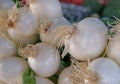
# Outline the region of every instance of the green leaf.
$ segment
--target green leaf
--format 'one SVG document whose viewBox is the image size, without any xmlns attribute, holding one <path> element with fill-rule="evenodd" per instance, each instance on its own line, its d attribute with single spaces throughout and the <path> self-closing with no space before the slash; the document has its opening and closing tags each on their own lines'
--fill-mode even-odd
<svg viewBox="0 0 120 84">
<path fill-rule="evenodd" d="M 103 12 L 104 13 L 102 13 L 104 17 L 110 17 L 117 16 L 115 17 L 120 18 L 120 0 L 108 0 L 110 1 L 106 6 L 106 7 Z"/>
<path fill-rule="evenodd" d="M 25 78 L 23 82 L 23 84 L 36 84 L 36 80 L 34 76 L 29 76 Z"/>
<path fill-rule="evenodd" d="M 36 84 L 36 80 L 34 75 L 30 68 L 26 70 L 23 75 L 23 84 Z"/>
<path fill-rule="evenodd" d="M 101 18 L 101 20 L 104 24 L 108 25 L 106 24 L 110 23 L 108 24 L 112 24 L 116 21 L 114 19 L 106 18 Z"/>
</svg>

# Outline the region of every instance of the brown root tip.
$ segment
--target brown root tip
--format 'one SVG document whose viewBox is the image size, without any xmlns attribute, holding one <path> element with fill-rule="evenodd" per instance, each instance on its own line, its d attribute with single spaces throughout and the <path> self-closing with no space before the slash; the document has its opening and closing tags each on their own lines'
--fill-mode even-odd
<svg viewBox="0 0 120 84">
<path fill-rule="evenodd" d="M 30 57 L 34 57 L 38 55 L 38 47 L 34 45 L 30 44 L 31 45 L 28 45 L 24 48 L 19 48 L 18 52 L 20 56 L 27 58 Z"/>
<path fill-rule="evenodd" d="M 70 77 L 73 83 L 74 84 L 96 84 L 98 79 L 98 76 L 95 74 L 97 73 L 95 73 L 88 67 L 88 63 L 84 62 L 81 62 L 75 59 L 72 59 L 72 61 L 71 68 L 72 66 L 71 71 Z"/>
<path fill-rule="evenodd" d="M 8 11 L 8 16 L 7 23 L 8 27 L 10 27 L 14 28 L 15 26 L 15 21 L 16 23 L 19 16 L 17 5 L 18 4 L 15 4 L 12 9 Z"/>
</svg>

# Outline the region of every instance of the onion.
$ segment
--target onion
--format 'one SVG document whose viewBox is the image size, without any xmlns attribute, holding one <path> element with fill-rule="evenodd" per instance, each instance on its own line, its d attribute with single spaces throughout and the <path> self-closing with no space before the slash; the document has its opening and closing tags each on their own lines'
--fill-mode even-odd
<svg viewBox="0 0 120 84">
<path fill-rule="evenodd" d="M 120 22 L 118 19 L 118 24 L 114 25 L 116 26 L 111 29 L 111 34 L 113 33 L 117 33 L 116 34 L 111 36 L 113 37 L 109 39 L 109 41 L 107 51 L 107 56 L 116 61 L 119 65 L 120 67 L 120 32 L 119 34 L 120 30 L 119 32 L 120 28 Z M 114 32 L 115 30 L 117 32 Z M 112 32 L 113 29 L 114 31 Z"/>
<path fill-rule="evenodd" d="M 35 79 L 36 77 L 36 84 L 54 84 L 52 81 L 46 78 L 42 77 L 37 77 L 36 75 Z"/>
<path fill-rule="evenodd" d="M 99 79 L 100 80 L 96 83 L 99 84 L 120 84 L 120 69 L 118 65 L 112 60 L 108 58 L 99 58 L 95 60 L 90 63 L 90 67 L 92 71 L 93 70 L 97 75 Z"/>
<path fill-rule="evenodd" d="M 8 13 L 9 9 L 11 9 L 12 8 L 14 4 L 13 0 L 0 0 L 0 32 L 2 30 L 3 32 L 6 28 L 5 29 L 6 25 L 6 22 L 8 17 Z"/>
<path fill-rule="evenodd" d="M 38 27 L 38 23 L 37 19 L 32 13 L 29 8 L 25 7 L 19 8 L 17 10 L 16 6 L 14 7 L 13 8 L 9 13 L 8 23 L 9 29 L 8 27 L 8 32 L 11 38 L 14 40 L 18 43 L 20 43 L 24 45 L 29 43 L 33 43 L 37 41 L 38 37 L 37 39 L 37 34 L 36 32 Z"/>
<path fill-rule="evenodd" d="M 95 18 L 89 17 L 79 22 L 76 26 L 76 32 L 72 35 L 70 39 L 66 39 L 65 43 L 65 47 L 67 47 L 67 49 L 71 56 L 72 56 L 82 61 L 88 60 L 88 59 L 90 60 L 95 58 L 99 56 L 104 52 L 107 42 L 107 34 L 106 36 L 107 31 L 107 27 L 99 20 Z"/>
<path fill-rule="evenodd" d="M 119 46 L 120 42 L 120 34 L 115 35 L 112 39 L 110 39 L 108 46 L 107 52 L 107 56 L 114 60 L 120 65 L 120 58 L 119 60 L 120 56 L 120 44 Z"/>
<path fill-rule="evenodd" d="M 120 82 L 120 69 L 119 67 L 115 62 L 108 58 L 99 58 L 94 60 L 89 64 L 88 64 L 84 62 L 74 61 L 70 67 L 65 69 L 60 75 L 59 77 L 58 84 L 119 84 Z"/>
<path fill-rule="evenodd" d="M 5 56 L 3 57 L 8 56 L 12 56 L 17 54 L 17 48 L 14 42 L 12 41 L 8 38 L 7 37 L 6 35 L 1 33 L 0 36 L 0 57 L 1 57 Z"/>
<path fill-rule="evenodd" d="M 56 47 L 59 43 L 63 44 L 61 42 L 65 41 L 64 40 L 67 36 L 68 34 L 69 36 L 69 32 L 71 32 L 73 26 L 70 24 L 68 20 L 67 21 L 64 17 L 60 17 L 55 19 L 53 20 L 55 21 L 45 23 L 41 25 L 40 32 L 40 39 L 44 42 L 55 45 Z"/>
<path fill-rule="evenodd" d="M 28 66 L 27 62 L 24 60 L 20 58 L 16 57 L 4 57 L 0 58 L 0 79 L 4 81 L 9 84 L 22 84 L 22 79 L 23 73 L 27 70 Z"/>
<path fill-rule="evenodd" d="M 14 4 L 13 0 L 0 0 L 0 12 L 1 10 L 0 14 L 0 18 L 3 17 L 7 17 L 8 13 L 8 10 L 12 8 Z"/>
<path fill-rule="evenodd" d="M 37 34 L 30 36 L 22 36 L 17 33 L 17 32 L 12 29 L 10 29 L 8 30 L 9 34 L 9 35 L 12 39 L 18 46 L 23 45 L 21 46 L 25 46 L 29 44 L 37 42 L 39 37 L 38 34 Z"/>
<path fill-rule="evenodd" d="M 72 84 L 72 81 L 70 77 L 69 76 L 70 73 L 71 75 L 70 70 L 71 72 L 71 67 L 68 67 L 64 69 L 59 76 L 58 83 L 59 84 Z"/>
<path fill-rule="evenodd" d="M 49 77 L 56 73 L 57 69 L 58 70 L 60 62 L 60 57 L 58 52 L 54 47 L 50 47 L 50 46 L 44 43 L 39 43 L 35 45 L 29 45 L 24 48 L 19 50 L 20 55 L 23 56 L 27 57 L 28 58 L 28 62 L 31 68 L 38 76 Z"/>
<path fill-rule="evenodd" d="M 49 20 L 62 16 L 62 13 L 61 6 L 58 0 L 29 0 L 29 4 L 32 11 L 38 18 L 40 21 L 45 21 Z"/>
</svg>

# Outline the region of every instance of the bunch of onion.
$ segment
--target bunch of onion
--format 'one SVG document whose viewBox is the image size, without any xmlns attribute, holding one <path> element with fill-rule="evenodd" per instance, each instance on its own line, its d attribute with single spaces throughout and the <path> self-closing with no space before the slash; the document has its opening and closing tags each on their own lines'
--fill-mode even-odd
<svg viewBox="0 0 120 84">
<path fill-rule="evenodd" d="M 89 63 L 83 62 L 81 62 L 77 60 L 73 59 L 72 62 L 71 66 L 63 70 L 59 77 L 58 82 L 58 84 L 120 84 L 120 69 L 118 65 L 112 60 L 108 58 L 100 58 L 96 59 Z"/>
<path fill-rule="evenodd" d="M 9 12 L 9 16 L 7 22 L 8 26 L 7 30 L 9 35 L 12 39 L 13 40 L 18 44 L 20 44 L 24 46 L 30 43 L 36 43 L 34 42 L 38 41 L 38 36 L 37 32 L 38 24 L 37 18 L 32 14 L 31 10 L 27 7 L 25 7 L 17 8 L 17 5 L 15 5 Z"/>
<path fill-rule="evenodd" d="M 49 77 L 55 74 L 57 71 L 59 67 L 60 63 L 60 57 L 58 52 L 55 47 L 49 45 L 44 43 L 38 43 L 34 45 L 29 45 L 24 48 L 19 49 L 19 53 L 22 57 L 23 56 L 28 59 L 28 63 L 30 67 L 38 76 Z"/>
<path fill-rule="evenodd" d="M 107 50 L 107 56 L 116 61 L 119 65 L 120 67 L 120 20 L 116 18 L 117 19 L 115 27 L 114 25 L 113 27 L 110 31 L 110 35 L 109 33 L 110 36 L 108 45 Z"/>
<path fill-rule="evenodd" d="M 57 0 L 29 0 L 29 4 L 30 8 L 35 15 L 36 15 L 40 22 L 45 21 L 51 20 L 57 18 L 57 17 L 61 17 L 62 16 L 62 12 L 60 2 Z"/>
</svg>

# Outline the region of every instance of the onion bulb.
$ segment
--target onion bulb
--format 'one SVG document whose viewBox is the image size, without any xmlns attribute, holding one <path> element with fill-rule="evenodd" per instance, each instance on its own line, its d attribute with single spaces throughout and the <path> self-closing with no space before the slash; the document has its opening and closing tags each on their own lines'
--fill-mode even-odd
<svg viewBox="0 0 120 84">
<path fill-rule="evenodd" d="M 109 39 L 109 41 L 107 51 L 107 56 L 112 59 L 116 61 L 119 65 L 120 67 L 120 32 L 119 34 L 120 30 L 120 22 L 118 19 L 118 24 L 115 25 L 117 26 L 115 26 L 110 30 L 114 30 L 117 32 L 112 31 L 114 32 L 111 31 L 111 33 L 117 33 Z"/>
<path fill-rule="evenodd" d="M 6 35 L 1 33 L 0 36 L 0 57 L 1 57 L 5 56 L 3 57 L 7 56 L 11 56 L 16 55 L 17 51 L 17 47 L 16 47 L 15 43 L 8 38 L 7 37 Z"/>
<path fill-rule="evenodd" d="M 13 0 L 0 0 L 0 32 L 2 27 L 2 31 L 4 27 L 4 31 L 5 30 L 7 18 L 8 18 L 8 11 L 12 8 L 14 4 Z"/>
<path fill-rule="evenodd" d="M 62 16 L 62 12 L 60 2 L 57 0 L 29 0 L 29 4 L 32 11 L 38 18 L 40 21 L 44 21 L 51 20 L 58 17 Z"/>
<path fill-rule="evenodd" d="M 108 58 L 99 58 L 97 59 L 96 59 L 90 63 L 90 67 L 92 71 L 93 69 L 93 73 L 94 71 L 97 75 L 99 80 L 98 80 L 97 84 L 120 84 L 120 69 L 118 65 L 112 60 Z"/>
<path fill-rule="evenodd" d="M 71 72 L 71 67 L 68 67 L 64 69 L 59 76 L 58 83 L 59 84 L 72 84 L 72 81 L 70 77 L 69 78 L 69 74 L 71 74 L 70 70 Z"/>
<path fill-rule="evenodd" d="M 42 77 L 35 76 L 36 80 L 36 84 L 54 84 L 52 81 L 46 78 Z"/>
<path fill-rule="evenodd" d="M 94 60 L 89 64 L 84 62 L 74 61 L 70 67 L 65 69 L 60 75 L 58 82 L 58 84 L 120 84 L 120 69 L 119 67 L 115 62 L 108 58 L 99 58 Z"/>
<path fill-rule="evenodd" d="M 71 56 L 75 57 L 75 58 L 80 60 L 83 61 L 90 59 L 88 60 L 90 60 L 100 56 L 104 51 L 106 47 L 107 43 L 107 34 L 106 36 L 107 31 L 107 27 L 99 20 L 95 18 L 89 17 L 79 22 L 76 26 L 76 30 L 75 31 L 77 32 L 73 33 L 74 34 L 70 37 L 72 38 L 66 39 L 66 40 L 64 44 Z"/>
<path fill-rule="evenodd" d="M 38 27 L 38 23 L 37 19 L 32 13 L 29 8 L 25 7 L 20 8 L 16 8 L 16 6 L 15 6 L 10 10 L 9 14 L 8 23 L 8 33 L 12 39 L 16 41 L 17 43 L 21 43 L 21 44 L 25 45 L 29 43 L 33 43 L 37 41 L 38 37 L 37 38 L 37 34 L 36 32 Z"/>
<path fill-rule="evenodd" d="M 28 65 L 26 61 L 20 58 L 16 57 L 3 57 L 1 58 L 0 59 L 0 79 L 4 81 L 9 84 L 23 84 L 21 83 L 22 81 L 22 77 L 24 72 L 28 69 Z"/>
<path fill-rule="evenodd" d="M 40 30 L 40 38 L 42 41 L 56 46 L 60 43 L 63 44 L 60 42 L 63 42 L 65 38 L 69 35 L 69 32 L 72 32 L 72 28 L 73 26 L 69 23 L 68 19 L 67 21 L 64 17 L 58 17 L 60 18 L 56 18 L 54 21 L 45 23 L 42 24 Z"/>
<path fill-rule="evenodd" d="M 38 43 L 35 45 L 29 45 L 24 48 L 19 50 L 20 55 L 23 56 L 27 57 L 28 58 L 28 62 L 31 68 L 38 76 L 49 77 L 56 73 L 57 69 L 58 70 L 60 63 L 60 57 L 58 52 L 55 48 L 44 43 Z"/>
<path fill-rule="evenodd" d="M 13 0 L 0 0 L 0 18 L 3 17 L 7 17 L 9 9 L 11 9 L 12 8 L 14 4 Z"/>
</svg>

